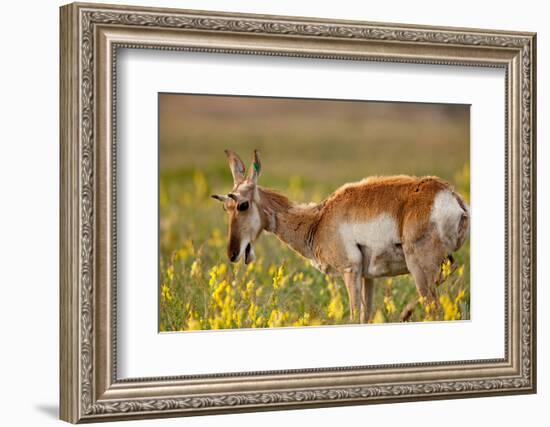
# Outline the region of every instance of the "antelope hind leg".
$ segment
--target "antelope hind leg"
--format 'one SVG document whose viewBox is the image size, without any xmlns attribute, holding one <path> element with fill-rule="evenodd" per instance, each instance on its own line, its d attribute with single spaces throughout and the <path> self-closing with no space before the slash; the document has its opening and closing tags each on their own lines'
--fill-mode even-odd
<svg viewBox="0 0 550 427">
<path fill-rule="evenodd" d="M 430 294 L 426 277 L 422 269 L 412 254 L 407 257 L 407 267 L 412 275 L 419 295 L 428 301 L 437 299 L 435 297 Z M 409 320 L 419 302 L 419 298 L 416 298 L 408 304 L 402 311 L 400 315 L 400 321 L 404 322 Z"/>
<path fill-rule="evenodd" d="M 413 276 L 420 297 L 424 298 L 428 304 L 434 304 L 437 309 L 440 305 L 437 296 L 436 287 L 440 277 L 441 263 L 447 256 L 445 247 L 437 235 L 437 231 L 433 230 L 414 243 L 404 245 L 404 249 L 407 267 Z M 418 302 L 414 301 L 407 305 L 402 312 L 400 317 L 402 321 L 408 320 L 412 314 Z"/>
<path fill-rule="evenodd" d="M 419 301 L 416 299 L 407 304 L 407 305 L 402 311 L 400 315 L 400 321 L 405 322 L 409 320 L 413 313 Z M 450 276 L 456 271 L 458 267 L 458 262 L 457 264 L 451 254 L 448 258 L 451 263 L 451 268 L 449 276 Z M 436 286 L 439 286 L 445 281 L 441 270 L 440 268 L 438 275 L 437 274 Z"/>
</svg>

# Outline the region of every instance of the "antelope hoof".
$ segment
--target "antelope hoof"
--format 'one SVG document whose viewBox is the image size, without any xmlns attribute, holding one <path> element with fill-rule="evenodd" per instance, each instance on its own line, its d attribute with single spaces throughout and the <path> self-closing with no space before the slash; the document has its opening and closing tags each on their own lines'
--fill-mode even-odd
<svg viewBox="0 0 550 427">
<path fill-rule="evenodd" d="M 403 322 L 408 322 L 414 311 L 418 303 L 419 302 L 415 300 L 415 301 L 409 303 L 403 310 L 400 315 L 400 321 Z"/>
</svg>

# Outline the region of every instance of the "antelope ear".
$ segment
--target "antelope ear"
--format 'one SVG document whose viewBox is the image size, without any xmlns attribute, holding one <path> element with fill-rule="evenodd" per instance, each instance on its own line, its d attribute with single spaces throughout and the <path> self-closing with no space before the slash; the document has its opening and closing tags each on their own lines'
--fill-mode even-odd
<svg viewBox="0 0 550 427">
<path fill-rule="evenodd" d="M 254 154 L 252 164 L 249 170 L 247 178 L 253 182 L 255 184 L 257 184 L 258 177 L 260 176 L 261 170 L 261 164 L 259 152 L 258 150 L 254 150 Z"/>
<path fill-rule="evenodd" d="M 221 202 L 225 202 L 228 198 L 227 196 L 223 195 L 211 195 L 211 197 Z"/>
<path fill-rule="evenodd" d="M 230 150 L 224 150 L 228 158 L 230 167 L 235 185 L 243 181 L 245 177 L 245 166 L 242 160 L 237 154 Z"/>
</svg>

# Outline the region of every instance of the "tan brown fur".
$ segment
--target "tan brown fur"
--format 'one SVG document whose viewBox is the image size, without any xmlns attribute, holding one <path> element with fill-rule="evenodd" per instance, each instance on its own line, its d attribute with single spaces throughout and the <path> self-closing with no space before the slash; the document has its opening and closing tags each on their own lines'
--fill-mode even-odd
<svg viewBox="0 0 550 427">
<path fill-rule="evenodd" d="M 264 229 L 273 233 L 281 240 L 286 243 L 294 250 L 304 257 L 311 259 L 314 255 L 312 246 L 308 246 L 309 235 L 313 232 L 312 227 L 316 227 L 322 216 L 322 208 L 323 204 L 312 204 L 304 205 L 294 203 L 276 191 L 267 188 L 259 187 L 260 202 L 264 208 L 265 215 L 264 219 L 265 223 Z"/>
<path fill-rule="evenodd" d="M 453 191 L 451 185 L 440 178 L 432 176 L 420 177 L 397 175 L 399 176 L 371 177 L 355 183 L 345 184 L 328 197 L 323 208 L 321 225 L 337 224 L 345 218 L 348 222 L 364 222 L 382 213 L 387 213 L 397 219 L 402 242 L 414 242 L 425 232 L 436 193 L 444 189 Z M 325 246 L 327 238 L 335 231 L 331 229 L 320 238 L 320 245 Z M 324 251 L 319 248 L 320 254 Z"/>
<path fill-rule="evenodd" d="M 398 218 L 400 234 L 404 235 L 404 240 L 414 241 L 424 230 L 429 218 L 435 194 L 442 189 L 452 190 L 451 185 L 439 178 L 431 176 L 419 177 L 400 175 L 399 176 L 377 177 L 371 177 L 355 183 L 346 184 L 335 191 L 327 200 L 323 212 L 324 221 L 337 220 L 338 216 L 346 217 L 348 221 L 365 221 L 384 212 Z"/>
</svg>

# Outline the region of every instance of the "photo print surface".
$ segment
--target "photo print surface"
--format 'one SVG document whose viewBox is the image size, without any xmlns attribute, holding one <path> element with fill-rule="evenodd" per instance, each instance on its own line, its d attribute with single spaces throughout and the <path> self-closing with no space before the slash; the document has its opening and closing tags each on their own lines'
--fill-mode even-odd
<svg viewBox="0 0 550 427">
<path fill-rule="evenodd" d="M 470 203 L 470 107 L 466 105 L 176 94 L 160 93 L 159 100 L 159 328 L 160 332 L 254 328 L 300 327 L 352 324 L 470 320 L 470 247 L 469 243 Z"/>
</svg>

